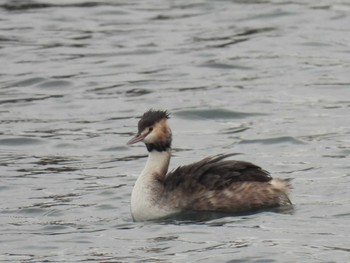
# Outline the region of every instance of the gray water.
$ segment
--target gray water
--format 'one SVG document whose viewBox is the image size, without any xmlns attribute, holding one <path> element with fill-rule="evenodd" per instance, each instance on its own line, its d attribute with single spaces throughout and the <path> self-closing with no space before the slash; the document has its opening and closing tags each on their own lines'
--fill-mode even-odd
<svg viewBox="0 0 350 263">
<path fill-rule="evenodd" d="M 301 262 L 348 262 L 350 257 L 350 175 L 349 171 L 350 139 L 350 2 L 345 0 L 297 1 L 268 0 L 224 1 L 203 0 L 193 1 L 81 1 L 77 0 L 9 1 L 1 0 L 0 5 L 0 211 L 0 262 Z M 174 152 L 170 168 L 198 160 L 209 155 L 221 153 L 240 153 L 234 158 L 256 163 L 277 177 L 292 179 L 293 190 L 291 198 L 295 206 L 292 214 L 265 212 L 243 216 L 230 216 L 207 221 L 133 222 L 129 211 L 130 195 L 134 183 L 146 160 L 147 152 L 142 144 L 127 148 L 125 144 L 136 131 L 138 117 L 148 108 L 167 109 L 172 113 L 171 124 L 174 140 Z"/>
</svg>

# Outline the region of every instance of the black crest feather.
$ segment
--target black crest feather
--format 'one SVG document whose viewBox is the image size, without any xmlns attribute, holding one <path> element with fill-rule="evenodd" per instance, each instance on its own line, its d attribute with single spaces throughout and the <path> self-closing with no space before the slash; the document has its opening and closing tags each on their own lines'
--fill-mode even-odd
<svg viewBox="0 0 350 263">
<path fill-rule="evenodd" d="M 149 127 L 153 125 L 159 121 L 163 119 L 168 119 L 170 114 L 167 111 L 163 111 L 150 109 L 149 111 L 145 112 L 138 123 L 138 130 L 140 134 L 146 127 Z"/>
</svg>

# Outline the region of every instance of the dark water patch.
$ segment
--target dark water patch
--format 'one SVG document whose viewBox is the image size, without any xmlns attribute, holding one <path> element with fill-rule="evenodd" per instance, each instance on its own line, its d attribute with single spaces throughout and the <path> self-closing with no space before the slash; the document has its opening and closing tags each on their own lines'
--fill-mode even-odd
<svg viewBox="0 0 350 263">
<path fill-rule="evenodd" d="M 12 187 L 7 186 L 3 185 L 0 186 L 0 191 L 5 191 L 11 189 Z"/>
<path fill-rule="evenodd" d="M 5 4 L 1 4 L 0 7 L 8 11 L 22 11 L 34 9 L 55 8 L 79 7 L 82 8 L 91 8 L 101 6 L 111 6 L 128 5 L 125 3 L 116 3 L 101 1 L 94 1 L 79 2 L 68 4 L 70 3 L 64 4 L 52 4 L 46 3 L 40 2 L 42 3 L 30 1 L 9 1 L 9 2 Z"/>
<path fill-rule="evenodd" d="M 149 84 L 153 86 L 155 82 L 155 80 L 151 79 L 139 79 L 135 80 L 131 80 L 127 81 L 128 85 L 147 85 Z M 166 80 L 157 80 L 157 82 L 166 82 Z"/>
<path fill-rule="evenodd" d="M 115 185 L 109 186 L 111 185 L 106 186 L 102 186 L 96 187 L 100 190 L 105 190 L 104 192 L 100 193 L 100 195 L 104 195 L 104 196 L 106 195 L 111 196 L 109 195 L 114 195 L 115 193 L 114 189 L 122 188 L 128 185 L 126 184 L 118 184 L 120 185 Z M 117 176 L 112 176 L 115 177 L 119 178 L 126 177 L 126 175 L 115 175 Z M 109 191 L 110 189 L 112 191 Z M 106 191 L 107 189 L 108 191 Z"/>
<path fill-rule="evenodd" d="M 52 138 L 56 137 L 60 139 L 64 136 L 75 136 L 80 138 L 76 138 L 76 141 L 84 140 L 87 138 L 92 138 L 101 136 L 107 134 L 118 134 L 109 130 L 111 129 L 103 129 L 96 131 L 84 130 L 86 129 L 80 128 L 74 128 L 70 129 L 66 129 L 48 130 L 37 130 L 24 132 L 27 134 L 44 138 Z M 67 123 L 80 124 L 85 124 L 96 123 L 100 121 L 95 121 L 75 120 L 66 120 Z"/>
<path fill-rule="evenodd" d="M 52 199 L 56 201 L 64 202 L 68 202 L 71 201 L 73 197 L 78 197 L 79 195 L 80 194 L 72 193 L 67 193 L 69 194 L 57 195 L 50 195 L 42 197 L 36 197 L 31 199 Z"/>
<path fill-rule="evenodd" d="M 104 87 L 100 87 L 87 90 L 89 92 L 97 92 L 106 90 L 113 89 L 123 86 L 125 85 L 123 84 L 115 84 L 113 85 Z"/>
<path fill-rule="evenodd" d="M 173 20 L 180 19 L 189 18 L 201 15 L 199 14 L 187 14 L 171 15 L 165 15 L 162 14 L 158 15 L 154 17 L 150 18 L 150 20 Z"/>
<path fill-rule="evenodd" d="M 110 151 L 114 152 L 115 151 L 124 151 L 130 148 L 126 146 L 116 146 L 114 147 L 110 147 L 101 149 L 101 151 L 108 151 L 106 152 Z"/>
<path fill-rule="evenodd" d="M 191 151 L 194 149 L 190 148 L 178 148 L 174 147 L 173 149 L 172 147 L 172 156 L 174 156 L 174 153 L 178 152 Z"/>
<path fill-rule="evenodd" d="M 350 86 L 350 82 L 315 82 L 317 83 L 307 84 L 305 85 L 308 86 L 320 86 L 328 89 L 332 89 L 335 87 L 333 86 L 338 86 L 342 87 L 342 86 L 346 87 Z"/>
<path fill-rule="evenodd" d="M 264 4 L 268 4 L 272 1 L 266 0 L 248 0 L 250 1 L 242 0 L 232 0 L 231 2 L 244 5 L 249 5 Z"/>
<path fill-rule="evenodd" d="M 22 168 L 15 170 L 18 172 L 23 173 L 27 173 L 31 175 L 48 174 L 56 173 L 69 172 L 73 172 L 79 170 L 78 168 L 66 166 L 62 166 L 58 167 L 54 167 L 38 168 Z M 27 175 L 20 175 L 23 177 L 27 177 Z"/>
<path fill-rule="evenodd" d="M 241 220 L 243 218 L 248 218 L 255 215 L 262 213 L 273 213 L 287 215 L 292 215 L 294 212 L 294 205 L 284 205 L 286 206 L 275 207 L 243 212 L 231 212 L 209 211 L 186 211 L 161 219 L 157 219 L 153 221 L 164 224 L 181 224 L 179 225 L 188 224 L 204 224 L 210 226 L 222 226 L 233 221 Z"/>
<path fill-rule="evenodd" d="M 51 43 L 42 45 L 40 48 L 41 49 L 52 49 L 62 47 L 80 48 L 86 47 L 88 46 L 87 44 L 83 44 L 79 43 L 80 44 L 74 43 L 75 44 L 69 43 L 61 43 L 55 42 L 57 43 Z M 74 54 L 76 55 L 72 55 L 71 59 L 80 58 L 82 58 L 86 56 L 82 54 Z"/>
<path fill-rule="evenodd" d="M 141 96 L 152 93 L 152 91 L 147 89 L 134 88 L 134 89 L 127 90 L 126 93 L 127 96 L 134 97 Z"/>
<path fill-rule="evenodd" d="M 127 186 L 127 184 L 111 185 L 104 186 L 99 184 L 91 184 L 87 186 L 86 186 L 82 189 L 79 190 L 90 191 L 94 191 L 99 190 L 99 191 L 103 190 L 105 194 L 106 192 L 106 190 L 112 190 L 114 194 L 115 193 L 115 189 L 122 188 L 126 186 Z M 125 176 L 114 176 L 112 177 L 117 177 L 121 178 L 122 177 L 127 177 Z M 101 177 L 95 177 L 101 179 L 103 178 Z M 102 195 L 102 193 L 99 194 Z"/>
<path fill-rule="evenodd" d="M 61 143 L 57 143 L 54 147 L 59 149 L 63 148 L 64 149 L 77 149 L 77 144 L 73 143 L 67 143 L 63 142 Z"/>
<path fill-rule="evenodd" d="M 332 250 L 336 250 L 346 252 L 350 252 L 350 247 L 345 248 L 347 247 L 336 247 L 330 246 L 326 246 L 324 247 Z"/>
<path fill-rule="evenodd" d="M 2 254 L 1 255 L 1 259 L 2 257 L 4 261 L 2 262 L 39 262 L 38 259 L 42 259 L 44 260 L 40 262 L 45 262 L 49 263 L 54 262 L 50 260 L 48 261 L 45 260 L 39 256 L 33 254 L 27 253 L 29 254 L 23 253 L 4 253 Z"/>
<path fill-rule="evenodd" d="M 38 139 L 31 138 L 17 137 L 18 138 L 14 138 L 0 139 L 0 145 L 7 146 L 29 146 L 34 145 L 41 144 L 45 143 L 45 141 Z"/>
<path fill-rule="evenodd" d="M 243 31 L 236 34 L 238 36 L 244 36 L 253 35 L 261 33 L 269 32 L 274 31 L 277 29 L 273 27 L 265 27 L 263 28 L 252 28 L 243 30 Z"/>
<path fill-rule="evenodd" d="M 0 120 L 0 124 L 9 124 L 14 123 L 12 124 L 21 123 L 35 123 L 37 124 L 42 123 L 46 123 L 55 122 L 58 120 L 52 120 L 36 119 L 9 119 L 7 120 Z"/>
<path fill-rule="evenodd" d="M 2 44 L 10 44 L 8 43 L 7 42 L 17 43 L 20 42 L 20 39 L 13 37 L 5 36 L 7 37 L 3 36 L 0 36 L 0 42 L 6 42 Z M 2 75 L 1 73 L 0 75 Z"/>
<path fill-rule="evenodd" d="M 337 159 L 342 158 L 346 158 L 349 156 L 347 155 L 334 154 L 332 155 L 322 155 L 322 157 L 331 158 L 336 158 Z"/>
<path fill-rule="evenodd" d="M 6 155 L 0 157 L 0 165 L 3 166 L 10 166 L 14 164 L 18 164 L 20 162 L 26 162 L 26 159 L 30 158 L 32 158 L 25 155 L 17 155 L 7 153 Z"/>
<path fill-rule="evenodd" d="M 244 259 L 230 260 L 225 262 L 228 263 L 240 263 L 244 262 L 249 263 L 268 263 L 279 262 L 271 258 L 263 259 L 259 257 L 256 257 L 250 256 L 248 257 L 244 257 Z"/>
<path fill-rule="evenodd" d="M 203 91 L 211 89 L 218 89 L 222 87 L 219 85 L 212 87 L 206 86 L 190 87 L 178 88 L 177 90 L 181 92 L 192 91 Z"/>
<path fill-rule="evenodd" d="M 131 155 L 129 156 L 128 156 L 116 158 L 116 161 L 131 161 L 141 159 L 146 158 L 149 156 L 147 155 Z"/>
<path fill-rule="evenodd" d="M 339 136 L 339 134 L 334 132 L 328 132 L 330 133 L 315 134 L 303 136 L 298 137 L 303 140 L 310 141 L 318 141 L 326 139 L 330 139 L 330 138 Z"/>
<path fill-rule="evenodd" d="M 51 138 L 58 137 L 66 135 L 70 135 L 73 133 L 70 133 L 67 131 L 63 129 L 59 129 L 53 130 L 55 129 L 51 129 L 47 130 L 38 130 L 28 131 L 24 133 L 31 135 L 34 135 L 41 138 Z"/>
<path fill-rule="evenodd" d="M 247 38 L 239 38 L 241 39 L 230 40 L 232 41 L 227 41 L 227 42 L 214 45 L 209 45 L 208 48 L 221 48 L 226 47 L 232 45 L 233 45 L 243 42 L 250 40 Z"/>
<path fill-rule="evenodd" d="M 163 69 L 157 68 L 159 69 L 154 69 L 144 70 L 139 72 L 140 74 L 144 74 L 148 75 L 149 74 L 153 74 L 162 72 L 166 70 L 166 68 L 161 68 Z"/>
<path fill-rule="evenodd" d="M 46 80 L 45 78 L 37 77 L 33 77 L 31 78 L 30 78 L 23 80 L 12 83 L 10 87 L 25 87 L 34 85 L 42 82 Z"/>
<path fill-rule="evenodd" d="M 325 105 L 321 107 L 325 109 L 331 109 L 329 110 L 334 109 L 339 109 L 345 107 L 341 105 Z"/>
<path fill-rule="evenodd" d="M 72 228 L 64 225 L 51 224 L 53 225 L 48 225 L 42 228 L 42 231 L 50 235 L 59 234 L 63 234 L 65 230 Z"/>
<path fill-rule="evenodd" d="M 283 171 L 278 173 L 285 174 L 289 174 L 297 172 L 309 171 L 310 170 L 319 169 L 315 167 L 309 167 L 301 169 L 300 169 L 289 171 Z M 292 179 L 287 179 L 290 180 Z M 303 162 L 302 164 L 304 164 Z"/>
<path fill-rule="evenodd" d="M 239 32 L 233 34 L 225 35 L 211 36 L 213 34 L 217 34 L 218 32 L 210 32 L 206 34 L 210 36 L 196 36 L 194 39 L 196 41 L 200 41 L 198 42 L 205 41 L 225 41 L 229 40 L 233 41 L 236 37 L 248 36 L 266 32 L 268 32 L 276 30 L 276 28 L 270 27 L 266 27 L 264 28 L 251 28 L 245 29 Z M 221 33 L 219 31 L 219 34 L 223 34 Z M 236 40 L 240 40 L 238 39 L 236 39 Z"/>
<path fill-rule="evenodd" d="M 117 263 L 136 262 L 157 262 L 160 260 L 153 258 L 152 258 L 148 260 L 140 260 L 140 256 L 131 256 L 125 257 L 115 256 L 114 254 L 115 252 L 108 253 L 104 252 L 93 252 L 88 254 L 87 255 L 86 260 L 87 262 L 106 263 Z"/>
<path fill-rule="evenodd" d="M 195 3 L 177 3 L 173 2 L 175 3 L 171 3 L 171 7 L 169 8 L 174 9 L 180 9 L 180 10 L 184 9 L 188 9 L 199 8 L 206 5 L 204 4 L 206 3 L 199 3 L 201 2 Z"/>
<path fill-rule="evenodd" d="M 300 43 L 300 45 L 315 47 L 324 47 L 331 46 L 331 44 L 326 43 L 322 42 L 321 44 L 321 42 L 307 41 L 305 42 Z"/>
<path fill-rule="evenodd" d="M 28 9 L 40 9 L 44 8 L 53 7 L 53 5 L 44 3 L 26 2 L 27 1 L 20 2 L 22 1 L 9 1 L 8 3 L 0 5 L 0 8 L 2 8 L 9 11 L 30 10 Z"/>
<path fill-rule="evenodd" d="M 230 40 L 237 35 L 226 35 L 220 36 L 221 35 L 217 36 L 197 36 L 192 39 L 196 42 L 200 42 L 204 41 L 204 42 L 208 41 L 212 42 L 210 41 L 223 41 L 223 40 L 225 41 Z"/>
<path fill-rule="evenodd" d="M 144 49 L 145 48 L 141 49 L 142 48 L 131 51 L 129 51 L 119 52 L 112 55 L 115 56 L 124 56 L 122 57 L 132 56 L 147 55 L 160 54 L 158 53 L 160 52 L 155 49 L 156 50 Z"/>
<path fill-rule="evenodd" d="M 25 164 L 25 166 L 31 166 L 29 167 L 24 167 L 23 163 L 20 167 L 15 170 L 21 174 L 16 177 L 29 177 L 33 175 L 46 174 L 58 173 L 73 172 L 81 169 L 78 167 L 72 166 L 79 161 L 76 159 L 69 159 L 66 157 L 55 156 L 51 156 L 39 157 L 35 156 L 30 158 L 35 160 L 28 160 Z"/>
<path fill-rule="evenodd" d="M 197 36 L 193 38 L 195 42 L 205 42 L 209 43 L 207 47 L 210 48 L 221 48 L 236 44 L 250 40 L 252 36 L 262 33 L 269 32 L 276 30 L 276 28 L 270 27 L 266 27 L 264 28 L 248 28 L 233 34 L 228 34 L 224 35 L 223 36 L 221 32 L 210 32 L 203 36 Z M 250 36 L 250 38 L 247 37 Z M 215 35 L 218 34 L 220 35 Z"/>
<path fill-rule="evenodd" d="M 52 75 L 51 78 L 56 79 L 71 79 L 75 77 L 79 76 L 79 74 L 62 74 L 60 75 Z M 57 72 L 55 73 L 57 74 Z"/>
<path fill-rule="evenodd" d="M 112 205 L 107 205 L 101 204 L 103 205 L 98 205 L 94 207 L 98 210 L 100 210 L 104 211 L 109 210 L 113 213 L 112 211 L 115 211 L 116 207 Z"/>
<path fill-rule="evenodd" d="M 212 109 L 210 110 L 184 110 L 175 112 L 174 115 L 181 118 L 186 119 L 192 120 L 201 119 L 240 119 L 257 116 L 263 116 L 268 114 L 260 113 L 250 113 L 234 111 L 223 109 Z"/>
<path fill-rule="evenodd" d="M 44 202 L 38 202 L 34 203 L 31 207 L 48 208 L 65 205 L 68 203 L 72 202 L 75 198 L 80 196 L 81 195 L 70 193 L 69 194 L 59 195 L 52 195 L 41 197 L 32 197 L 29 199 L 36 199 L 34 200 L 41 199 L 48 200 Z M 51 212 L 50 211 L 50 215 L 53 216 Z"/>
<path fill-rule="evenodd" d="M 235 127 L 226 129 L 221 131 L 220 133 L 223 134 L 233 134 L 243 132 L 249 129 L 250 129 L 250 127 L 242 126 L 238 126 L 240 127 Z"/>
<path fill-rule="evenodd" d="M 67 158 L 68 157 L 54 156 L 46 156 L 44 157 L 35 157 L 40 159 L 34 163 L 38 165 L 59 165 L 76 162 L 78 161 L 77 159 Z"/>
<path fill-rule="evenodd" d="M 81 40 L 87 40 L 87 39 L 89 40 L 93 38 L 93 33 L 94 32 L 85 30 L 80 32 L 78 32 L 82 35 L 72 37 L 69 39 L 78 41 Z"/>
<path fill-rule="evenodd" d="M 0 100 L 0 104 L 11 104 L 15 103 L 30 102 L 44 100 L 54 98 L 61 98 L 65 96 L 61 95 L 51 95 L 49 96 L 40 96 L 36 97 L 26 98 L 10 99 Z"/>
<path fill-rule="evenodd" d="M 39 215 L 40 214 L 44 214 L 46 210 L 42 208 L 40 208 L 36 206 L 31 206 L 29 207 L 25 207 L 19 208 L 17 212 L 21 214 L 28 214 L 30 215 L 35 214 Z"/>
<path fill-rule="evenodd" d="M 64 202 L 60 202 L 52 201 L 50 202 L 41 202 L 35 203 L 34 202 L 33 207 L 38 207 L 43 209 L 48 208 L 56 207 L 58 206 L 60 207 L 68 204 L 64 204 Z"/>
<path fill-rule="evenodd" d="M 336 214 L 333 216 L 338 217 L 349 217 L 350 219 L 350 212 L 346 213 L 342 213 Z"/>
<path fill-rule="evenodd" d="M 350 154 L 350 149 L 348 148 L 346 147 L 348 146 L 345 146 L 341 147 L 338 148 L 345 148 L 341 150 L 340 153 L 342 156 L 349 156 Z"/>
<path fill-rule="evenodd" d="M 76 225 L 75 223 L 63 221 L 61 220 L 54 220 L 56 221 L 51 221 L 42 223 L 42 225 L 53 226 L 51 227 L 60 226 L 71 227 L 75 227 Z"/>
<path fill-rule="evenodd" d="M 268 144 L 266 145 L 273 144 L 279 144 L 283 143 L 296 144 L 305 144 L 304 142 L 293 137 L 285 136 L 281 137 L 271 138 L 263 139 L 247 140 L 243 140 L 238 143 L 243 144 L 252 144 L 256 143 L 261 144 Z"/>
<path fill-rule="evenodd" d="M 207 67 L 217 69 L 236 69 L 247 70 L 252 69 L 252 68 L 240 65 L 231 64 L 227 63 L 218 62 L 214 61 L 209 61 L 205 63 L 198 65 L 201 67 Z"/>
<path fill-rule="evenodd" d="M 269 19 L 273 19 L 282 17 L 287 16 L 296 15 L 296 13 L 288 11 L 285 11 L 281 9 L 277 9 L 270 11 L 263 13 L 265 12 L 261 12 L 258 14 L 256 14 L 249 16 L 241 20 L 261 20 L 265 21 Z"/>
<path fill-rule="evenodd" d="M 72 86 L 72 82 L 63 80 L 48 80 L 50 81 L 45 81 L 36 86 L 38 87 L 45 88 L 62 88 L 67 87 L 67 88 Z"/>
</svg>

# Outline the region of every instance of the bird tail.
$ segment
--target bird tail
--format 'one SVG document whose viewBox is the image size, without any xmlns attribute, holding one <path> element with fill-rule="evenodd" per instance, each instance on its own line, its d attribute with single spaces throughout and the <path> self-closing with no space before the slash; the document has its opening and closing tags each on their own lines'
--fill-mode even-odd
<svg viewBox="0 0 350 263">
<path fill-rule="evenodd" d="M 280 192 L 279 205 L 284 206 L 288 206 L 292 205 L 292 203 L 289 198 L 288 195 L 291 189 L 291 187 L 290 180 L 286 180 L 278 178 L 274 178 L 270 183 L 271 183 L 272 187 Z"/>
</svg>

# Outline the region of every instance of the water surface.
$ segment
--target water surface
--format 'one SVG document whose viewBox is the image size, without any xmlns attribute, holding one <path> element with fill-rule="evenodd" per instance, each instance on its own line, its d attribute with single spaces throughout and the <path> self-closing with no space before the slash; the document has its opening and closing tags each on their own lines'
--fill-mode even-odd
<svg viewBox="0 0 350 263">
<path fill-rule="evenodd" d="M 350 79 L 349 40 L 350 8 L 349 2 L 324 0 L 310 3 L 303 1 L 107 1 L 4 1 L 0 2 L 0 54 L 2 61 L 0 73 L 0 205 L 0 262 L 11 262 L 345 262 L 349 259 L 350 243 L 349 142 Z M 125 145 L 136 130 L 137 118 L 148 108 L 167 109 L 172 113 L 171 123 L 174 139 L 174 152 L 171 168 L 217 153 L 240 153 L 234 158 L 254 162 L 278 177 L 292 178 L 293 192 L 291 198 L 295 206 L 293 214 L 266 212 L 250 215 L 232 216 L 201 222 L 176 221 L 170 222 L 133 222 L 129 211 L 130 195 L 134 183 L 146 160 L 146 150 L 142 145 L 131 147 Z"/>
</svg>

